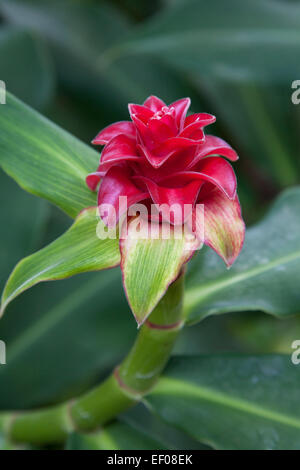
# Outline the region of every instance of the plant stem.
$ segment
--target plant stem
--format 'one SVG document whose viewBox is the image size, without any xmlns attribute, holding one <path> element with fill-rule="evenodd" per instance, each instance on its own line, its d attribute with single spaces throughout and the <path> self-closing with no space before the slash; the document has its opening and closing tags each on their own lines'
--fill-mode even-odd
<svg viewBox="0 0 300 470">
<path fill-rule="evenodd" d="M 183 308 L 184 276 L 182 271 L 179 277 L 168 289 L 165 295 L 142 327 L 131 350 L 126 358 L 104 382 L 79 398 L 70 402 L 40 410 L 11 414 L 0 415 L 0 427 L 13 442 L 24 442 L 34 444 L 46 444 L 63 442 L 69 433 L 75 430 L 81 432 L 91 431 L 108 422 L 138 402 L 154 386 L 167 362 L 178 334 L 183 325 Z"/>
</svg>

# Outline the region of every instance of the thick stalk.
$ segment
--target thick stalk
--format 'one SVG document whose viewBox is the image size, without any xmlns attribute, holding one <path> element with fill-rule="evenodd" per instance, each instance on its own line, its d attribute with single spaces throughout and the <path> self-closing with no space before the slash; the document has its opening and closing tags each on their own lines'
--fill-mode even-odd
<svg viewBox="0 0 300 470">
<path fill-rule="evenodd" d="M 155 384 L 167 362 L 178 334 L 183 324 L 183 307 L 184 277 L 182 273 L 177 280 L 169 287 L 165 295 L 140 330 L 134 345 L 126 358 L 104 382 L 76 400 L 45 409 L 0 416 L 0 426 L 13 442 L 25 442 L 35 444 L 46 444 L 63 442 L 71 431 L 76 430 L 81 432 L 93 430 L 113 419 L 119 414 L 138 402 Z"/>
</svg>

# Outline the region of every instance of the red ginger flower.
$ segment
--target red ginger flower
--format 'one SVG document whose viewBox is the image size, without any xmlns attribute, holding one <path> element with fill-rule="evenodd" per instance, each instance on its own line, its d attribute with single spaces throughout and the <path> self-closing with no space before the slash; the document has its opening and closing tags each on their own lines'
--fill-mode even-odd
<svg viewBox="0 0 300 470">
<path fill-rule="evenodd" d="M 141 201 L 158 205 L 166 204 L 170 206 L 177 204 L 183 209 L 184 204 L 189 204 L 194 208 L 197 203 L 204 204 L 205 217 L 204 238 L 203 242 L 214 249 L 229 266 L 234 262 L 242 247 L 245 229 L 238 198 L 236 192 L 236 177 L 231 165 L 220 155 L 232 161 L 239 159 L 236 153 L 225 141 L 217 137 L 204 134 L 204 127 L 215 122 L 215 117 L 205 113 L 199 113 L 186 116 L 190 103 L 190 98 L 183 98 L 167 106 L 162 100 L 154 96 L 149 96 L 143 105 L 129 104 L 129 111 L 132 121 L 123 121 L 112 124 L 101 131 L 91 143 L 104 146 L 98 171 L 87 176 L 87 183 L 91 190 L 96 190 L 101 179 L 98 197 L 98 205 L 110 204 L 116 212 L 118 221 L 123 209 L 119 203 L 119 196 L 126 196 L 128 207 Z M 109 223 L 109 217 L 103 221 Z"/>
</svg>

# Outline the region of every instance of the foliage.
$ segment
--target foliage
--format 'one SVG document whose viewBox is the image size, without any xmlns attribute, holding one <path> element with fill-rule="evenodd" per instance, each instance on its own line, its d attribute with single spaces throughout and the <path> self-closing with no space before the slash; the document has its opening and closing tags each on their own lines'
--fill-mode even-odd
<svg viewBox="0 0 300 470">
<path fill-rule="evenodd" d="M 100 155 L 87 144 L 104 125 L 127 117 L 126 102 L 140 102 L 151 93 L 161 96 L 169 103 L 181 96 L 192 97 L 193 111 L 206 111 L 218 116 L 217 132 L 229 141 L 240 155 L 237 171 L 241 204 L 249 227 L 241 256 L 228 272 L 213 251 L 203 249 L 189 263 L 186 281 L 185 310 L 188 325 L 201 321 L 200 325 L 185 328 L 169 365 L 157 385 L 138 408 L 124 414 L 96 435 L 71 434 L 66 444 L 67 449 L 160 449 L 213 447 L 219 449 L 299 449 L 300 421 L 298 410 L 299 368 L 291 363 L 291 341 L 300 337 L 300 318 L 290 316 L 299 313 L 300 239 L 300 188 L 284 189 L 300 181 L 298 125 L 300 107 L 291 103 L 291 81 L 300 76 L 298 63 L 300 10 L 299 3 L 280 0 L 222 1 L 177 0 L 173 2 L 126 2 L 59 0 L 0 0 L 0 76 L 10 92 L 6 105 L 0 107 L 0 164 L 4 171 L 0 175 L 3 204 L 1 208 L 1 267 L 0 280 L 6 312 L 0 323 L 0 339 L 7 343 L 7 366 L 0 366 L 0 407 L 2 411 L 31 408 L 59 403 L 89 389 L 107 375 L 128 350 L 136 333 L 136 326 L 123 293 L 119 268 L 102 272 L 91 272 L 119 264 L 118 246 L 111 241 L 105 245 L 87 235 L 95 232 L 98 221 L 93 209 L 80 211 L 96 204 L 96 197 L 85 185 L 85 176 L 97 166 Z M 142 272 L 127 279 L 129 300 L 138 304 L 147 299 L 148 314 L 156 301 L 142 289 L 145 284 Z M 170 249 L 175 264 L 168 274 L 173 280 L 181 248 L 173 245 Z M 22 293 L 39 282 L 64 277 L 56 283 L 42 283 Z M 43 198 L 39 199 L 22 191 L 7 174 L 28 192 Z M 139 299 L 130 296 L 139 283 Z M 0 447 L 9 448 L 10 444 L 0 438 Z M 132 254 L 147 257 L 147 251 Z"/>
</svg>

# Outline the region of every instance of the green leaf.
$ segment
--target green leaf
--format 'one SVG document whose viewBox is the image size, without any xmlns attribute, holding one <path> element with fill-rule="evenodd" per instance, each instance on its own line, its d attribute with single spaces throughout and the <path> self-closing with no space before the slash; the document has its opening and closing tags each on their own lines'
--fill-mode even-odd
<svg viewBox="0 0 300 470">
<path fill-rule="evenodd" d="M 182 449 L 190 450 L 194 449 L 201 450 L 205 450 L 210 449 L 177 428 L 169 425 L 157 415 L 153 413 L 141 402 L 120 416 L 119 420 L 136 429 L 143 433 L 145 433 L 153 439 L 159 441 L 162 447 L 160 448 L 175 450 L 184 450 Z"/>
<path fill-rule="evenodd" d="M 26 290 L 40 282 L 52 280 L 63 279 L 80 273 L 100 270 L 113 267 L 119 264 L 120 260 L 119 244 L 117 239 L 99 239 L 96 232 L 97 228 L 97 224 L 103 224 L 98 217 L 96 208 L 90 208 L 82 212 L 68 231 L 54 242 L 32 255 L 22 260 L 16 267 L 8 280 L 3 293 L 1 307 L 1 315 L 12 300 Z"/>
<path fill-rule="evenodd" d="M 240 164 L 243 168 L 243 161 L 246 156 L 247 160 L 244 165 L 248 171 L 245 176 L 249 176 L 249 169 L 260 178 L 255 184 L 257 193 L 266 194 L 266 184 L 272 187 L 271 179 L 280 187 L 295 184 L 299 181 L 299 163 L 295 155 L 299 154 L 298 129 L 296 112 L 298 107 L 291 102 L 291 83 L 285 83 L 279 87 L 270 81 L 265 84 L 256 84 L 251 81 L 247 81 L 238 75 L 228 73 L 220 76 L 195 78 L 196 85 L 209 100 L 214 112 L 230 132 L 231 138 L 242 157 Z"/>
<path fill-rule="evenodd" d="M 3 417 L 0 417 L 0 451 L 5 450 L 18 450 L 20 449 L 25 450 L 24 446 L 18 445 L 13 443 L 7 436 L 5 432 L 5 430 L 7 426 L 7 417 L 9 420 L 9 417 L 4 415 Z"/>
<path fill-rule="evenodd" d="M 96 127 L 97 120 L 94 120 L 93 133 L 97 133 L 103 125 L 122 119 L 128 119 L 127 102 L 143 102 L 148 95 L 156 94 L 169 102 L 175 101 L 180 96 L 190 96 L 194 104 L 201 108 L 199 97 L 190 85 L 173 70 L 166 66 L 162 61 L 147 57 L 140 56 L 137 62 L 135 57 L 120 57 L 114 62 L 105 59 L 106 52 L 114 43 L 122 43 L 136 25 L 130 23 L 129 19 L 109 3 L 75 2 L 71 0 L 41 0 L 37 2 L 33 0 L 1 0 L 0 5 L 3 16 L 9 21 L 14 24 L 31 29 L 43 37 L 51 47 L 58 71 L 60 80 L 68 90 L 89 102 L 96 111 L 100 124 Z"/>
<path fill-rule="evenodd" d="M 123 230 L 120 241 L 121 259 L 121 265 L 123 276 L 124 287 L 128 301 L 139 327 L 150 314 L 164 294 L 168 287 L 177 277 L 183 265 L 191 256 L 195 239 L 189 240 L 184 236 L 176 237 L 172 227 L 168 236 L 164 236 L 164 231 L 171 227 L 169 224 L 163 224 L 157 233 L 155 233 L 155 224 L 151 224 L 139 217 L 137 218 L 132 218 L 128 224 L 128 228 Z"/>
<path fill-rule="evenodd" d="M 47 48 L 43 41 L 30 32 L 16 29 L 11 27 L 2 27 L 0 30 L 0 50 L 1 78 L 5 83 L 7 89 L 32 106 L 36 108 L 43 108 L 52 98 L 54 91 L 54 70 L 50 56 Z"/>
<path fill-rule="evenodd" d="M 8 440 L 3 436 L 0 435 L 0 451 L 9 450 L 18 450 L 22 448 L 22 450 L 24 449 L 20 446 L 19 448 L 17 445 L 15 445 Z"/>
<path fill-rule="evenodd" d="M 107 60 L 127 53 L 154 54 L 176 67 L 193 73 L 214 75 L 218 71 L 228 71 L 232 73 L 237 73 L 242 77 L 251 77 L 262 80 L 269 79 L 273 81 L 293 81 L 299 74 L 299 64 L 294 58 L 299 54 L 300 44 L 298 32 L 300 23 L 300 9 L 299 4 L 264 0 L 229 0 L 225 2 L 221 0 L 213 0 L 209 2 L 203 0 L 173 1 L 162 13 L 157 15 L 128 39 L 107 52 Z M 282 61 L 277 61 L 280 55 Z M 283 39 L 278 42 L 278 37 Z"/>
<path fill-rule="evenodd" d="M 260 223 L 246 231 L 246 237 L 243 249 L 237 260 L 229 271 L 224 270 L 221 260 L 210 250 L 202 250 L 189 264 L 190 270 L 187 277 L 185 304 L 188 315 L 188 322 L 194 323 L 210 315 L 236 311 L 259 310 L 282 317 L 300 312 L 300 293 L 299 289 L 300 261 L 300 187 L 285 191 L 277 200 L 269 212 Z"/>
<path fill-rule="evenodd" d="M 86 391 L 106 377 L 113 367 L 120 362 L 131 346 L 136 335 L 136 326 L 123 293 L 119 270 L 114 270 L 85 274 L 55 283 L 42 283 L 8 306 L 8 314 L 1 319 L 1 338 L 7 344 L 7 364 L 0 368 L 0 409 L 21 409 L 45 406 L 66 400 Z"/>
<path fill-rule="evenodd" d="M 76 91 L 80 96 L 98 108 L 98 114 L 105 110 L 104 118 L 108 120 L 107 124 L 114 120 L 122 120 L 120 102 L 124 99 L 124 115 L 127 111 L 126 104 L 130 101 L 128 91 L 139 87 L 138 80 L 134 83 L 120 72 L 107 76 L 107 65 L 103 63 L 97 63 L 96 58 L 113 43 L 121 39 L 127 34 L 129 27 L 129 20 L 106 2 L 97 5 L 93 2 L 75 2 L 71 0 L 41 0 L 37 2 L 33 0 L 0 0 L 1 12 L 5 18 L 13 24 L 30 29 L 42 36 L 48 43 L 52 50 L 60 81 L 72 92 Z M 99 132 L 100 128 L 94 131 Z"/>
<path fill-rule="evenodd" d="M 291 346 L 295 339 L 300 337 L 300 324 L 298 316 L 288 317 L 282 322 L 275 317 L 257 312 L 248 312 L 248 314 L 238 315 L 234 314 L 230 316 L 222 317 L 228 319 L 228 329 L 231 333 L 232 339 L 238 342 L 244 350 L 250 351 L 255 354 L 272 352 L 270 353 L 291 354 Z M 215 317 L 218 322 L 220 318 Z M 200 329 L 203 323 L 199 324 Z"/>
<path fill-rule="evenodd" d="M 278 355 L 239 357 L 222 355 L 213 357 L 178 357 L 172 360 L 158 384 L 146 400 L 147 405 L 169 423 L 177 427 L 202 442 L 207 443 L 218 449 L 250 450 L 273 449 L 294 450 L 299 449 L 300 433 L 299 386 L 299 370 L 291 361 L 291 356 Z"/>
<path fill-rule="evenodd" d="M 75 2 L 72 0 L 39 0 L 38 4 L 35 0 L 0 0 L 1 11 L 4 17 L 14 23 L 25 27 L 34 29 L 40 33 L 45 35 L 58 45 L 74 50 L 74 54 L 81 55 L 85 52 L 88 52 L 87 60 L 94 59 L 96 54 L 100 52 L 113 42 L 116 42 L 128 30 L 129 20 L 118 11 L 118 9 L 105 3 L 100 6 L 95 4 L 95 2 L 89 2 L 86 6 L 85 2 Z M 82 50 L 82 45 L 89 44 L 91 47 L 89 51 Z M 101 38 L 101 43 L 96 43 L 94 38 Z M 78 32 L 78 36 L 74 35 L 74 30 Z"/>
<path fill-rule="evenodd" d="M 85 179 L 88 173 L 94 171 L 98 164 L 99 154 L 31 109 L 8 93 L 6 105 L 0 107 L 0 124 L 1 128 L 0 141 L 0 164 L 6 172 L 16 180 L 23 188 L 32 193 L 42 197 L 57 205 L 73 218 L 82 210 L 89 206 L 96 205 L 96 196 L 86 186 Z"/>
<path fill-rule="evenodd" d="M 7 345 L 7 365 L 0 367 L 0 408 L 10 410 L 44 406 L 76 396 L 102 380 L 116 364 L 120 362 L 129 349 L 136 335 L 136 324 L 131 314 L 122 289 L 120 269 L 113 269 L 100 272 L 82 274 L 57 282 L 43 282 L 25 292 L 8 306 L 6 315 L 1 318 L 0 327 L 0 337 Z M 69 227 L 71 220 L 54 206 L 23 191 L 4 172 L 0 171 L 0 179 L 1 189 L 5 195 L 5 204 L 1 204 L 1 221 L 0 244 L 6 248 L 0 251 L 1 279 L 1 292 L 7 278 L 17 261 L 53 241 Z"/>
<path fill-rule="evenodd" d="M 18 261 L 32 252 L 40 248 L 40 237 L 42 237 L 49 217 L 50 209 L 47 202 L 43 200 L 26 193 L 10 178 L 0 169 L 0 185 L 2 194 L 5 195 L 6 203 L 1 205 L 1 226 L 0 245 L 6 249 L 1 249 L 0 254 L 0 264 L 1 268 L 0 277 L 0 289 L 2 293 L 6 281 L 10 273 Z"/>
<path fill-rule="evenodd" d="M 165 449 L 165 447 L 156 440 L 140 430 L 137 429 L 131 425 L 120 422 L 115 422 L 98 432 L 87 435 L 76 433 L 71 434 L 67 442 L 66 447 L 67 450 L 156 450 Z"/>
</svg>

